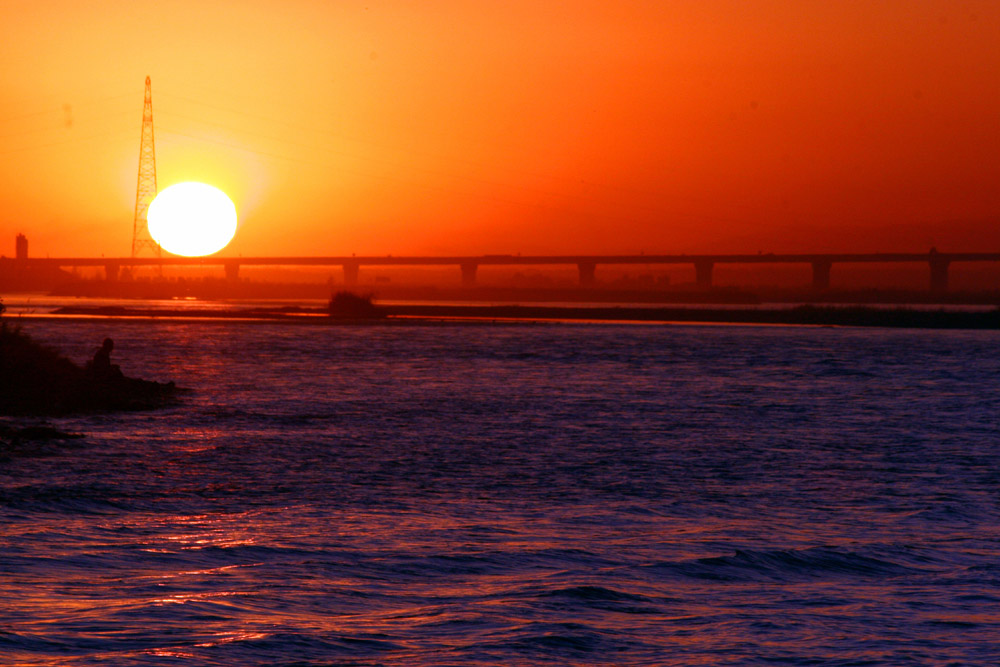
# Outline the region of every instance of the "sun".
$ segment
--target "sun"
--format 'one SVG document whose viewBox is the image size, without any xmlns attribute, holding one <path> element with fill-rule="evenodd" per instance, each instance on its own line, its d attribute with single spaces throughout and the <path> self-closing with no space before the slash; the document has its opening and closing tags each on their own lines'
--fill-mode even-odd
<svg viewBox="0 0 1000 667">
<path fill-rule="evenodd" d="M 198 182 L 182 182 L 170 186 L 159 192 L 150 204 L 147 211 L 148 230 L 153 239 L 164 249 L 171 253 L 186 256 L 200 256 L 212 254 L 224 248 L 233 238 L 237 229 L 236 207 L 226 194 L 213 186 Z"/>
</svg>

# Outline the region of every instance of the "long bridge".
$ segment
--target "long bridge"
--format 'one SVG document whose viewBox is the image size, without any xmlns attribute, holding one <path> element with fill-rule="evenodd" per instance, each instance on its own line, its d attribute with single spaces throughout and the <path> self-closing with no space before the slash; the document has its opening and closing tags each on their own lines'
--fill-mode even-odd
<svg viewBox="0 0 1000 667">
<path fill-rule="evenodd" d="M 476 284 L 477 271 L 480 266 L 573 265 L 577 266 L 580 286 L 585 287 L 594 286 L 597 267 L 603 265 L 693 265 L 697 285 L 704 287 L 712 286 L 714 266 L 721 264 L 804 264 L 812 266 L 812 287 L 819 290 L 829 288 L 832 265 L 855 263 L 922 263 L 928 266 L 930 290 L 947 291 L 949 266 L 957 262 L 1000 262 L 1000 252 L 939 252 L 933 249 L 926 253 L 728 254 L 554 255 L 404 256 L 225 257 L 219 256 L 195 257 L 170 256 L 152 257 L 28 257 L 26 251 L 15 258 L 0 258 L 0 268 L 15 269 L 51 269 L 73 267 L 99 266 L 104 268 L 107 281 L 117 281 L 122 269 L 145 266 L 222 266 L 229 280 L 237 280 L 241 266 L 340 266 L 343 270 L 345 285 L 357 285 L 360 266 L 456 266 L 460 268 L 463 285 L 470 287 Z"/>
</svg>

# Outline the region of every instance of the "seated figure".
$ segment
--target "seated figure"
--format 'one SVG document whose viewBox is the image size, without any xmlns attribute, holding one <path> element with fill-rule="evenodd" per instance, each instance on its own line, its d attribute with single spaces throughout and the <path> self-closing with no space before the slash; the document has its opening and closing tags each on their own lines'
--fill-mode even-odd
<svg viewBox="0 0 1000 667">
<path fill-rule="evenodd" d="M 87 366 L 87 370 L 93 375 L 100 378 L 113 378 L 122 377 L 120 366 L 111 364 L 110 356 L 113 349 L 114 343 L 111 338 L 105 338 L 101 347 L 96 351 L 92 360 Z"/>
</svg>

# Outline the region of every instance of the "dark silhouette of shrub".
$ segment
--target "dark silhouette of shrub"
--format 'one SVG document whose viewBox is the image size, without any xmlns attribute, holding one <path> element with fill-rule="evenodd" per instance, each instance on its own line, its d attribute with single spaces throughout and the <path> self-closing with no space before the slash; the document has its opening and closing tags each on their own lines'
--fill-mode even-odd
<svg viewBox="0 0 1000 667">
<path fill-rule="evenodd" d="M 343 319 L 372 319 L 384 317 L 384 313 L 373 303 L 374 296 L 370 294 L 360 295 L 347 291 L 339 291 L 332 295 L 328 304 L 328 312 L 331 317 Z"/>
</svg>

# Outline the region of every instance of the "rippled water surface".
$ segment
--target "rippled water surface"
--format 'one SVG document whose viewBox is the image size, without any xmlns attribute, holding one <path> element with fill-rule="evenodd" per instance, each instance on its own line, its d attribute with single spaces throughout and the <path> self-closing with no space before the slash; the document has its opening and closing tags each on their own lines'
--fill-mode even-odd
<svg viewBox="0 0 1000 667">
<path fill-rule="evenodd" d="M 44 453 L 0 460 L 0 663 L 11 665 L 939 665 L 987 665 L 1000 663 L 1000 339 L 996 333 L 823 328 L 571 325 L 359 327 L 230 323 L 35 322 L 25 329 L 82 362 L 106 334 L 116 338 L 116 360 L 128 374 L 191 386 L 181 405 L 164 411 L 54 420 L 55 426 L 87 433 L 86 439 Z"/>
</svg>

